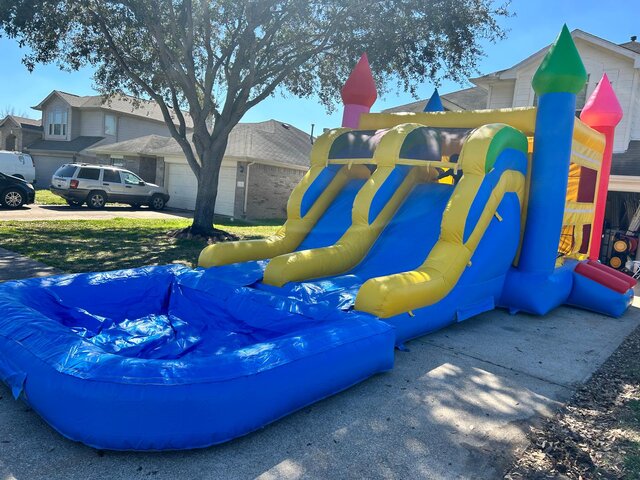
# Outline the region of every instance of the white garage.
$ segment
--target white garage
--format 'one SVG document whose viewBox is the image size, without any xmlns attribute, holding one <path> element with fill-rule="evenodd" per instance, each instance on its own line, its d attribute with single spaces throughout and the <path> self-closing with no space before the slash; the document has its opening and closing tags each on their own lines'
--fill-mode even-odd
<svg viewBox="0 0 640 480">
<path fill-rule="evenodd" d="M 308 169 L 312 142 L 309 134 L 287 124 L 272 119 L 264 122 L 239 124 L 231 131 L 220 171 L 215 209 L 216 214 L 237 218 L 266 219 L 283 219 L 286 215 L 287 203 L 292 190 Z M 134 164 L 150 158 L 156 158 L 156 182 L 166 188 L 170 198 L 167 207 L 194 211 L 197 194 L 197 181 L 188 164 L 182 148 L 174 138 L 155 135 L 146 136 L 91 148 L 88 153 L 99 157 L 101 161 L 113 163 L 117 160 L 135 170 Z"/>
<path fill-rule="evenodd" d="M 165 165 L 165 184 L 171 198 L 168 204 L 169 207 L 190 210 L 195 208 L 197 190 L 197 184 L 195 176 L 188 164 L 180 163 L 168 163 L 169 159 Z M 222 163 L 219 177 L 217 198 L 214 212 L 221 215 L 234 216 L 236 177 L 237 168 L 235 162 L 228 164 Z"/>
<path fill-rule="evenodd" d="M 41 154 L 31 154 L 34 162 L 36 175 L 36 184 L 37 188 L 49 188 L 52 176 L 59 167 L 66 163 L 73 163 L 73 158 L 66 157 L 39 155 Z"/>
</svg>

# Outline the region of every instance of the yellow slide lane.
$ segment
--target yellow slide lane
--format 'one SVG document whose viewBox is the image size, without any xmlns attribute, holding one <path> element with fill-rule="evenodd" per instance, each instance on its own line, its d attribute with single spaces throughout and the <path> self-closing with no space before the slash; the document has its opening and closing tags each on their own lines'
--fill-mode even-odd
<svg viewBox="0 0 640 480">
<path fill-rule="evenodd" d="M 513 149 L 522 153 L 526 165 L 527 137 L 518 130 L 503 124 L 490 124 L 476 129 L 464 144 L 460 157 L 460 161 L 464 174 L 456 187 L 443 216 L 440 238 L 422 265 L 415 270 L 371 279 L 365 282 L 360 289 L 356 298 L 355 309 L 368 312 L 382 318 L 386 318 L 432 304 L 444 298 L 454 287 L 469 264 L 473 254 L 496 212 L 499 205 L 506 193 L 513 192 L 518 196 L 522 208 L 526 181 L 524 173 L 509 169 L 503 172 L 487 200 L 480 216 L 468 238 L 464 239 L 465 226 L 474 201 L 487 174 L 491 172 L 498 155 L 506 149 Z"/>
</svg>

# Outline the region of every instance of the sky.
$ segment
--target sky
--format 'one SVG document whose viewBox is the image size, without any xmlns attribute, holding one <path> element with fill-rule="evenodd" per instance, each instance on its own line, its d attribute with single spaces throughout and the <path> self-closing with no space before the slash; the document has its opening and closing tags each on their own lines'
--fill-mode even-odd
<svg viewBox="0 0 640 480">
<path fill-rule="evenodd" d="M 510 67 L 549 44 L 556 36 L 565 22 L 571 30 L 578 28 L 616 43 L 628 42 L 631 35 L 640 35 L 640 0 L 513 0 L 509 9 L 516 15 L 510 18 L 500 20 L 501 26 L 508 30 L 506 38 L 494 44 L 484 43 L 486 56 L 478 61 L 479 75 Z M 82 95 L 95 95 L 90 68 L 74 72 L 60 71 L 55 65 L 40 65 L 30 74 L 21 62 L 23 53 L 15 40 L 0 37 L 0 112 L 4 112 L 6 108 L 13 108 L 16 114 L 39 118 L 40 114 L 31 108 L 55 89 Z M 256 122 L 275 118 L 308 132 L 314 123 L 316 133 L 321 132 L 322 128 L 340 126 L 342 112 L 340 108 L 330 116 L 316 98 L 301 99 L 288 95 L 276 94 L 255 107 L 244 116 L 242 122 Z M 417 100 L 406 92 L 391 92 L 374 104 L 372 111 L 377 111 Z M 439 88 L 440 95 L 473 85 L 469 83 L 460 85 L 444 79 Z M 435 86 L 427 81 L 418 86 L 419 99 L 429 98 Z"/>
</svg>

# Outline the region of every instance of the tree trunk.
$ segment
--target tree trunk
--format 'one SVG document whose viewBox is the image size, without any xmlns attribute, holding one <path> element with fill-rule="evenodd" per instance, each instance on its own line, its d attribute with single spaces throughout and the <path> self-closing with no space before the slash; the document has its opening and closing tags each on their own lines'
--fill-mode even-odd
<svg viewBox="0 0 640 480">
<path fill-rule="evenodd" d="M 191 233 L 195 235 L 210 236 L 216 236 L 216 230 L 213 224 L 214 214 L 218 188 L 218 182 L 221 164 L 226 148 L 227 140 L 220 142 L 215 142 L 222 145 L 215 145 L 201 156 L 201 169 L 197 181 L 197 193 L 193 224 L 191 227 Z"/>
</svg>

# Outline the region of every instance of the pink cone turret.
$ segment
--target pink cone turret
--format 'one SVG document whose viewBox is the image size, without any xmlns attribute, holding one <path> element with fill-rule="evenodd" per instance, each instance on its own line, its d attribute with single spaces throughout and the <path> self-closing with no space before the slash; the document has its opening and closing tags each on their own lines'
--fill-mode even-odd
<svg viewBox="0 0 640 480">
<path fill-rule="evenodd" d="M 377 99 L 377 91 L 366 53 L 364 53 L 358 62 L 345 83 L 341 91 L 341 96 L 344 104 L 344 108 L 342 124 L 343 127 L 358 128 L 361 114 L 369 112 L 371 107 Z"/>
<path fill-rule="evenodd" d="M 605 135 L 606 144 L 601 167 L 599 183 L 596 187 L 597 191 L 595 206 L 595 214 L 588 259 L 599 260 L 600 249 L 611 165 L 615 126 L 622 120 L 623 111 L 609 80 L 605 73 L 581 112 L 580 119 L 591 127 Z"/>
</svg>

